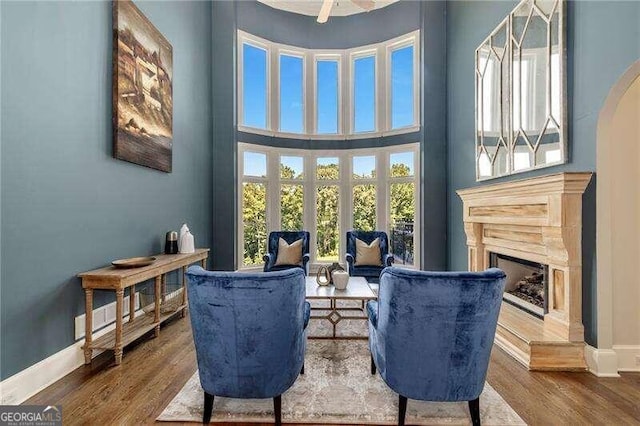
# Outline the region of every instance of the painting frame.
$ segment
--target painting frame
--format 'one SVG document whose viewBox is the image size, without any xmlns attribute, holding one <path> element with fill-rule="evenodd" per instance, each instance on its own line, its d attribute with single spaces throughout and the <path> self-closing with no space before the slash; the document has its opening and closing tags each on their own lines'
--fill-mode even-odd
<svg viewBox="0 0 640 426">
<path fill-rule="evenodd" d="M 112 90 L 113 154 L 114 158 L 169 173 L 172 173 L 173 121 L 173 46 L 131 0 L 113 0 L 112 5 L 113 52 L 112 69 L 113 82 Z"/>
</svg>

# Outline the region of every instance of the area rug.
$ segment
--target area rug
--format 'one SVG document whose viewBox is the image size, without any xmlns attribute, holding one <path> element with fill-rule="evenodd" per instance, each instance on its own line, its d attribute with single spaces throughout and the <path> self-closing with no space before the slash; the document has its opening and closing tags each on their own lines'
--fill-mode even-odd
<svg viewBox="0 0 640 426">
<path fill-rule="evenodd" d="M 397 424 L 398 396 L 388 388 L 379 375 L 371 375 L 369 352 L 366 341 L 308 340 L 304 375 L 300 375 L 293 386 L 282 397 L 282 418 L 284 423 L 353 424 Z M 409 400 L 407 410 L 407 424 L 424 425 L 466 425 L 470 423 L 467 403 L 432 403 Z M 273 422 L 273 399 L 246 400 L 215 397 L 212 422 Z M 202 422 L 203 396 L 197 370 L 178 394 L 158 417 L 158 421 L 187 422 Z M 481 422 L 485 425 L 520 425 L 525 424 L 517 414 L 489 384 L 485 382 L 485 387 L 480 399 Z"/>
</svg>

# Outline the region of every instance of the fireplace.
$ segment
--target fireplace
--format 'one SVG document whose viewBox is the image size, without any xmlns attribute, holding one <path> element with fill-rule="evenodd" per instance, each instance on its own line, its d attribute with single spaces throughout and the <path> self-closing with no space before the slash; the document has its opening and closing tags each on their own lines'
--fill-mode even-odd
<svg viewBox="0 0 640 426">
<path fill-rule="evenodd" d="M 504 295 L 495 338 L 496 344 L 531 370 L 584 370 L 586 366 L 584 356 L 584 328 L 582 324 L 582 195 L 591 177 L 591 173 L 562 173 L 475 187 L 457 191 L 463 202 L 463 218 L 468 250 L 468 266 L 470 271 L 481 271 L 490 266 L 497 266 L 506 272 L 509 281 Z"/>
<path fill-rule="evenodd" d="M 500 268 L 505 272 L 506 276 L 505 290 L 503 296 L 504 301 L 514 306 L 539 318 L 543 319 L 544 314 L 548 312 L 547 302 L 548 298 L 548 265 L 493 252 L 489 252 L 489 256 L 490 266 Z"/>
</svg>

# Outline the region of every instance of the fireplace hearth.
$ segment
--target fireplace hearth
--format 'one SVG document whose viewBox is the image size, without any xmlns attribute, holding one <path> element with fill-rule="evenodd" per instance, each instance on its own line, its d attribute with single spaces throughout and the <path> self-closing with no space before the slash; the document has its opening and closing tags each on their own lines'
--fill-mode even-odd
<svg viewBox="0 0 640 426">
<path fill-rule="evenodd" d="M 548 312 L 547 308 L 548 290 L 548 266 L 539 263 L 497 253 L 491 251 L 490 256 L 490 266 L 499 268 L 503 270 L 507 276 L 503 298 L 504 301 L 539 318 L 543 318 L 544 314 Z"/>
</svg>

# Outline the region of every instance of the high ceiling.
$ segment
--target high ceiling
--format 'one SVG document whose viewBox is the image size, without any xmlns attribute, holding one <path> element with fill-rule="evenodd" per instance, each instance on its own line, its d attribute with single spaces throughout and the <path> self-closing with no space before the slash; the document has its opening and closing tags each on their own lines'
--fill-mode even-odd
<svg viewBox="0 0 640 426">
<path fill-rule="evenodd" d="M 317 16 L 323 3 L 323 0 L 300 0 L 296 1 L 286 0 L 257 0 L 262 3 L 274 8 L 305 15 L 312 16 Z M 347 16 L 367 12 L 355 4 L 350 0 L 337 0 L 332 8 L 330 16 Z M 374 9 L 378 9 L 394 3 L 399 0 L 376 0 Z"/>
</svg>

